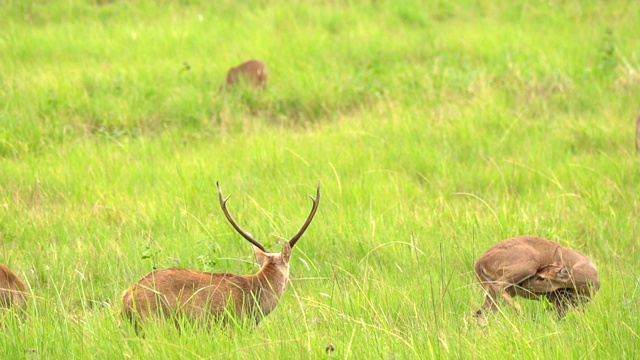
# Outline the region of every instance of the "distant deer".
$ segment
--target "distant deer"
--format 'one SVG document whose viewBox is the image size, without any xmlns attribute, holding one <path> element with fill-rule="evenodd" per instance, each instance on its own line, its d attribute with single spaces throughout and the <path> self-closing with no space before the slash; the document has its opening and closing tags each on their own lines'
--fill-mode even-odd
<svg viewBox="0 0 640 360">
<path fill-rule="evenodd" d="M 639 116 L 636 121 L 636 150 L 639 151 L 640 151 L 640 116 Z"/>
<path fill-rule="evenodd" d="M 255 59 L 244 62 L 236 67 L 232 67 L 228 72 L 226 79 L 226 87 L 232 87 L 240 83 L 244 82 L 253 87 L 254 88 L 265 88 L 269 75 L 267 67 L 265 63 Z M 224 89 L 224 84 L 220 90 Z"/>
<path fill-rule="evenodd" d="M 0 308 L 8 308 L 15 307 L 26 311 L 26 294 L 24 285 L 11 270 L 0 264 Z"/>
<path fill-rule="evenodd" d="M 271 253 L 239 226 L 229 213 L 226 206 L 229 197 L 224 198 L 220 186 L 216 183 L 218 190 L 221 207 L 227 219 L 238 233 L 253 245 L 256 259 L 261 267 L 257 273 L 252 275 L 238 275 L 227 273 L 214 273 L 175 268 L 153 271 L 126 290 L 122 294 L 123 316 L 136 323 L 136 318 L 143 320 L 153 316 L 169 318 L 176 316 L 184 317 L 188 320 L 227 321 L 229 315 L 238 320 L 250 320 L 257 324 L 276 307 L 286 287 L 289 277 L 289 263 L 292 249 L 310 224 L 318 208 L 320 199 L 320 183 L 318 183 L 316 198 L 311 197 L 313 205 L 309 215 L 299 231 L 288 241 L 284 243 L 280 253 Z"/>
<path fill-rule="evenodd" d="M 501 241 L 491 247 L 482 254 L 475 264 L 475 271 L 481 285 L 486 291 L 485 299 L 481 308 L 476 313 L 477 317 L 482 317 L 484 311 L 495 311 L 497 307 L 496 300 L 501 299 L 521 312 L 520 305 L 513 301 L 513 297 L 518 296 L 530 299 L 539 299 L 545 295 L 553 304 L 560 318 L 564 317 L 569 301 L 574 305 L 589 301 L 601 287 L 596 267 L 585 255 L 552 241 L 543 238 L 531 236 L 520 236 Z"/>
</svg>

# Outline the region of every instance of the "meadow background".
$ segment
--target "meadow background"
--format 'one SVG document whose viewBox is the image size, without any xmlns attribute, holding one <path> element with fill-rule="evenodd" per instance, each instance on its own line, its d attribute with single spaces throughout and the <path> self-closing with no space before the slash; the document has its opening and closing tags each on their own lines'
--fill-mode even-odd
<svg viewBox="0 0 640 360">
<path fill-rule="evenodd" d="M 555 358 L 640 358 L 640 157 L 634 148 L 635 120 L 640 113 L 640 1 L 228 1 L 20 1 L 0 0 L 0 262 L 12 268 L 29 287 L 28 317 L 0 314 L 0 359 L 185 359 L 208 358 L 264 359 Z M 322 185 L 322 199 L 317 216 L 292 253 L 291 282 L 279 306 L 256 329 L 212 330 L 186 329 L 180 335 L 170 324 L 154 326 L 143 339 L 118 317 L 121 292 L 153 268 L 177 267 L 248 274 L 257 270 L 250 245 L 229 227 L 217 202 L 216 180 L 230 196 L 229 210 L 243 226 L 273 251 L 297 231 L 308 213 L 318 179 Z M 600 269 L 602 288 L 584 312 L 573 312 L 559 322 L 544 303 L 521 300 L 523 316 L 506 307 L 481 328 L 470 316 L 483 300 L 472 270 L 475 258 L 496 241 L 523 233 L 547 237 L 589 255 Z M 267 62 L 271 75 L 266 92 L 243 91 L 217 92 L 229 68 L 253 57 Z"/>
</svg>

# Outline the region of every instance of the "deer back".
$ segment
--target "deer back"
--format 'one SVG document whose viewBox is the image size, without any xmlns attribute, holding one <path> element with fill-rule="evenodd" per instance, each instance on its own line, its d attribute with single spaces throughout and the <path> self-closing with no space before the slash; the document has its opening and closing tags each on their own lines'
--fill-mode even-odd
<svg viewBox="0 0 640 360">
<path fill-rule="evenodd" d="M 23 284 L 12 271 L 5 266 L 0 265 L 0 308 L 8 308 L 15 306 L 24 309 L 26 308 L 26 295 L 25 288 Z"/>
<path fill-rule="evenodd" d="M 173 268 L 171 269 L 156 270 L 148 274 L 124 292 L 122 299 L 124 307 L 124 315 L 131 319 L 136 315 L 143 319 L 153 315 L 163 315 L 167 317 L 174 315 L 183 315 L 189 318 L 196 318 L 208 315 L 219 317 L 223 315 L 226 309 L 234 311 L 239 316 L 253 308 L 253 300 L 250 295 L 252 288 L 252 280 L 243 276 L 225 273 L 215 273 L 201 272 L 193 270 Z"/>
<path fill-rule="evenodd" d="M 476 273 L 481 281 L 493 281 L 514 284 L 518 284 L 532 277 L 543 267 L 556 263 L 561 259 L 557 265 L 571 269 L 573 280 L 580 284 L 589 279 L 597 278 L 597 272 L 592 262 L 583 254 L 554 242 L 543 238 L 532 236 L 520 236 L 501 241 L 492 246 L 480 256 L 475 265 Z"/>
<path fill-rule="evenodd" d="M 534 275 L 540 267 L 552 263 L 554 250 L 560 245 L 549 240 L 531 236 L 521 236 L 500 241 L 489 248 L 477 259 L 475 266 L 476 273 L 482 282 L 492 281 L 497 282 L 502 282 L 510 284 L 518 284 Z"/>
<path fill-rule="evenodd" d="M 229 273 L 218 273 L 202 272 L 194 270 L 173 268 L 153 271 L 125 290 L 122 296 L 123 308 L 123 316 L 131 320 L 138 318 L 142 320 L 158 315 L 168 317 L 177 315 L 193 319 L 215 319 L 220 320 L 229 315 L 239 318 L 251 318 L 257 323 L 275 308 L 287 285 L 289 273 L 289 262 L 282 259 L 284 253 L 287 257 L 290 252 L 290 248 L 286 242 L 282 253 L 265 253 L 255 247 L 256 257 L 261 265 L 260 271 L 253 275 L 237 275 Z"/>
<path fill-rule="evenodd" d="M 228 87 L 232 87 L 242 81 L 245 81 L 254 88 L 265 87 L 268 79 L 268 70 L 266 64 L 259 60 L 249 60 L 236 67 L 231 68 L 227 73 L 226 84 Z"/>
</svg>

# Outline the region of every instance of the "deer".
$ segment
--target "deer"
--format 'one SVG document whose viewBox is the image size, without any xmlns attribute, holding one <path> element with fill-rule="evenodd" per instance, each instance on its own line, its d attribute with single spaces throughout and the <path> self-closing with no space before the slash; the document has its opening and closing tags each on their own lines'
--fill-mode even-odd
<svg viewBox="0 0 640 360">
<path fill-rule="evenodd" d="M 318 183 L 316 197 L 309 196 L 313 203 L 308 217 L 298 232 L 290 240 L 283 242 L 281 252 L 275 253 L 271 252 L 238 225 L 227 209 L 228 197 L 224 198 L 220 185 L 216 182 L 221 207 L 226 218 L 234 229 L 253 246 L 255 257 L 260 267 L 257 273 L 250 275 L 239 275 L 228 273 L 219 273 L 203 272 L 189 269 L 173 268 L 152 271 L 126 290 L 122 296 L 123 309 L 122 314 L 124 318 L 134 322 L 138 331 L 138 322 L 142 322 L 152 317 L 161 318 L 172 318 L 182 317 L 189 321 L 201 320 L 206 323 L 212 320 L 226 324 L 230 320 L 259 324 L 261 320 L 275 309 L 289 281 L 289 266 L 292 249 L 305 232 L 315 216 L 320 200 L 320 183 Z"/>
<path fill-rule="evenodd" d="M 485 312 L 497 311 L 497 302 L 499 298 L 522 314 L 521 306 L 512 299 L 517 296 L 528 299 L 539 300 L 545 297 L 553 304 L 559 318 L 564 318 L 569 304 L 575 306 L 590 301 L 600 287 L 598 272 L 592 261 L 583 254 L 560 244 L 544 238 L 533 236 L 519 236 L 498 242 L 485 251 L 475 263 L 474 270 L 485 293 L 484 301 L 480 309 L 475 312 L 476 317 L 483 318 Z"/>
<path fill-rule="evenodd" d="M 3 308 L 8 309 L 13 307 L 26 310 L 26 293 L 24 285 L 12 271 L 8 268 L 6 266 L 0 265 L 0 309 Z"/>
<path fill-rule="evenodd" d="M 636 121 L 636 151 L 639 152 L 640 152 L 640 116 L 639 116 Z"/>
<path fill-rule="evenodd" d="M 269 74 L 266 64 L 259 60 L 254 59 L 245 62 L 235 67 L 233 67 L 228 71 L 226 79 L 226 84 L 222 86 L 220 90 L 222 90 L 225 86 L 230 88 L 244 82 L 256 89 L 262 89 L 266 87 Z"/>
</svg>

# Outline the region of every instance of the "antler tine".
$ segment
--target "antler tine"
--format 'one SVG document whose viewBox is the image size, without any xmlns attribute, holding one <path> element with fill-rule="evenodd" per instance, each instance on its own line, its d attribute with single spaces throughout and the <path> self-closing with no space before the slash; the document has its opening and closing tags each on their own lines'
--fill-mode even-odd
<svg viewBox="0 0 640 360">
<path fill-rule="evenodd" d="M 261 244 L 239 226 L 229 213 L 227 208 L 226 203 L 231 196 L 224 198 L 220 186 L 218 182 L 215 183 L 218 189 L 220 203 L 223 211 L 227 219 L 238 233 L 255 246 L 264 252 L 270 252 L 265 249 L 263 245 Z"/>
<path fill-rule="evenodd" d="M 318 208 L 320 199 L 320 180 L 317 187 L 317 194 L 315 198 L 310 195 L 308 196 L 313 200 L 313 205 L 310 213 L 307 219 L 301 228 L 293 237 L 289 242 L 291 248 L 293 248 L 296 243 L 299 239 L 304 233 L 310 224 Z"/>
</svg>

